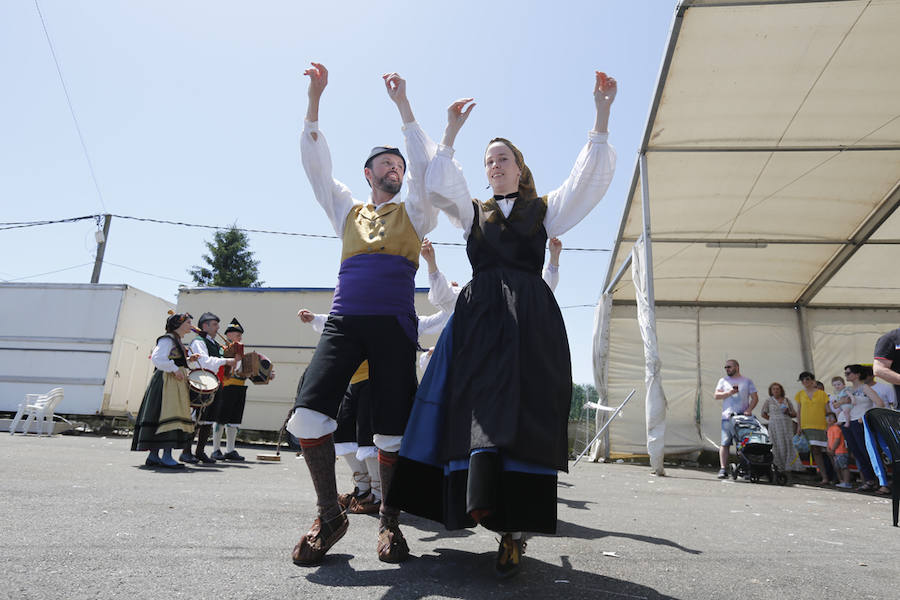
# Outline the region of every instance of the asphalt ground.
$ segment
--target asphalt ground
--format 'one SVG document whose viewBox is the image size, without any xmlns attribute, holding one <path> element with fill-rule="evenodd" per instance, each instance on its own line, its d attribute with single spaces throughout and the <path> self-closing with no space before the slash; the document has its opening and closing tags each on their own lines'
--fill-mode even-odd
<svg viewBox="0 0 900 600">
<path fill-rule="evenodd" d="M 440 525 L 404 514 L 401 521 L 414 557 L 402 565 L 381 564 L 375 554 L 377 518 L 351 514 L 350 530 L 318 568 L 294 567 L 290 550 L 313 521 L 315 497 L 302 457 L 283 453 L 280 463 L 254 461 L 259 448 L 238 447 L 249 461 L 170 471 L 143 468 L 145 453 L 130 453 L 130 438 L 82 436 L 29 437 L 0 434 L 0 574 L 0 597 L 18 599 L 212 599 L 339 598 L 343 599 L 644 598 L 790 598 L 898 598 L 900 529 L 892 527 L 890 499 L 802 484 L 785 486 L 716 479 L 715 471 L 667 466 L 667 477 L 653 477 L 645 465 L 581 463 L 559 479 L 559 534 L 529 537 L 521 575 L 501 583 L 493 575 L 496 535 L 483 529 L 446 532 Z M 338 462 L 339 492 L 349 488 L 349 470 Z"/>
</svg>

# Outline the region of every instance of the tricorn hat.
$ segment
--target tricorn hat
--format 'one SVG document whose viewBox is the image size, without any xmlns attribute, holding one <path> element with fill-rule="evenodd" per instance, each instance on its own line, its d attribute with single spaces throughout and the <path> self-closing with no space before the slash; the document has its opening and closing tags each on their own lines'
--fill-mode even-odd
<svg viewBox="0 0 900 600">
<path fill-rule="evenodd" d="M 239 332 L 242 334 L 244 333 L 244 329 L 239 322 L 235 316 L 231 321 L 225 331 L 225 334 L 227 334 L 234 331 Z"/>
</svg>

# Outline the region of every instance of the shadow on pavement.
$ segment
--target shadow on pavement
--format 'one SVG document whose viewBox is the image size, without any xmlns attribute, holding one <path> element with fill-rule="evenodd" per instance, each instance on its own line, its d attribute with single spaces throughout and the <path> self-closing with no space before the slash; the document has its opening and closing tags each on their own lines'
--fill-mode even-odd
<svg viewBox="0 0 900 600">
<path fill-rule="evenodd" d="M 522 572 L 511 580 L 499 581 L 494 574 L 494 553 L 472 553 L 453 549 L 437 548 L 436 553 L 414 557 L 397 567 L 387 565 L 382 569 L 361 572 L 352 568 L 349 554 L 328 555 L 324 563 L 313 572 L 303 575 L 310 583 L 337 588 L 388 587 L 379 600 L 414 600 L 437 595 L 464 600 L 481 600 L 485 598 L 549 598 L 554 596 L 568 598 L 578 597 L 632 599 L 671 599 L 649 587 L 610 577 L 573 569 L 565 556 L 562 565 L 554 565 L 525 556 L 522 563 Z"/>
<path fill-rule="evenodd" d="M 675 542 L 668 539 L 629 533 L 608 531 L 591 528 L 560 520 L 559 521 L 556 535 L 560 537 L 592 540 L 608 537 L 618 537 L 658 545 L 668 546 L 690 554 L 701 554 L 701 551 L 687 548 Z M 535 537 L 545 537 L 540 534 L 535 534 Z"/>
</svg>

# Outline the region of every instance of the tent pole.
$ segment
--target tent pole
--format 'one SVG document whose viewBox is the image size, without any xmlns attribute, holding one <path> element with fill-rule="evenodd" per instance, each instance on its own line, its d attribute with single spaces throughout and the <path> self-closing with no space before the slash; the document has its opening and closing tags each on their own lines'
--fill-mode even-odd
<svg viewBox="0 0 900 600">
<path fill-rule="evenodd" d="M 650 310 L 655 313 L 655 300 L 653 274 L 652 252 L 652 248 L 650 226 L 650 208 L 647 165 L 646 154 L 642 152 L 639 159 L 641 183 L 642 205 L 642 234 L 645 242 L 644 246 L 645 250 L 644 263 L 647 275 L 647 293 Z"/>
<path fill-rule="evenodd" d="M 801 305 L 796 305 L 796 311 L 797 315 L 801 346 L 802 357 L 805 370 L 815 373 L 813 357 L 810 345 L 807 310 L 805 306 Z"/>
</svg>

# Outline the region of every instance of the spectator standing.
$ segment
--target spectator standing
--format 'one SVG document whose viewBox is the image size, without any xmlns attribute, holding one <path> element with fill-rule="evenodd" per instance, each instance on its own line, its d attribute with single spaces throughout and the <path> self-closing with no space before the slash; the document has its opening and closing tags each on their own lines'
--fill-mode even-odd
<svg viewBox="0 0 900 600">
<path fill-rule="evenodd" d="M 866 448 L 864 431 L 862 419 L 866 411 L 873 406 L 883 407 L 883 402 L 878 396 L 864 381 L 866 370 L 861 364 L 852 364 L 845 367 L 845 376 L 851 385 L 851 393 L 853 397 L 853 404 L 850 415 L 850 421 L 843 431 L 845 440 L 858 466 L 864 482 L 859 491 L 873 491 L 877 489 L 874 471 Z"/>
<path fill-rule="evenodd" d="M 827 446 L 825 414 L 829 399 L 825 392 L 817 388 L 814 374 L 808 371 L 802 371 L 799 376 L 799 380 L 805 388 L 796 394 L 795 401 L 797 405 L 798 421 L 797 433 L 803 433 L 809 442 L 811 455 L 819 471 L 822 485 L 830 483 L 829 470 L 824 455 L 824 450 Z"/>
<path fill-rule="evenodd" d="M 732 417 L 736 414 L 750 415 L 758 402 L 758 393 L 752 380 L 741 375 L 739 362 L 734 359 L 728 359 L 725 364 L 725 376 L 719 380 L 714 393 L 715 400 L 723 401 L 721 422 L 720 467 L 718 478 L 723 479 L 728 476 L 727 465 L 731 446 L 733 442 L 733 432 Z"/>
<path fill-rule="evenodd" d="M 841 481 L 835 487 L 846 489 L 851 489 L 849 466 L 849 453 L 840 427 L 837 423 L 837 416 L 832 412 L 826 412 L 826 421 L 828 425 L 827 433 L 828 443 L 827 452 Z"/>
<path fill-rule="evenodd" d="M 795 428 L 792 418 L 796 417 L 796 412 L 790 400 L 786 398 L 783 386 L 777 382 L 773 382 L 768 389 L 768 398 L 763 404 L 761 414 L 763 418 L 768 420 L 768 429 L 773 445 L 773 462 L 780 472 L 799 471 L 801 463 L 792 439 Z"/>
</svg>

